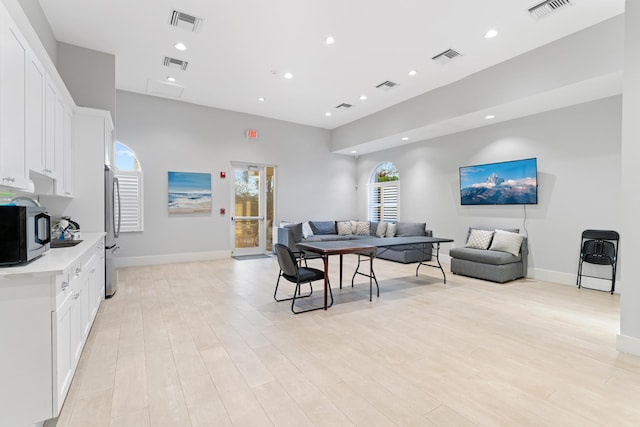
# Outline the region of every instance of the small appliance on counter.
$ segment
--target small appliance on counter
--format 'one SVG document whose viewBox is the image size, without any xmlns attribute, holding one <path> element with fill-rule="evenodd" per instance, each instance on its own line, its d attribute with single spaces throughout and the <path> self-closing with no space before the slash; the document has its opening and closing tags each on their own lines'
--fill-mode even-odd
<svg viewBox="0 0 640 427">
<path fill-rule="evenodd" d="M 9 204 L 0 205 L 0 266 L 16 265 L 28 262 L 42 255 L 50 249 L 51 235 L 51 218 L 47 211 L 46 207 L 40 206 L 36 200 L 23 197 L 14 197 Z"/>
<path fill-rule="evenodd" d="M 67 216 L 66 215 L 53 223 L 52 232 L 51 248 L 60 248 L 74 246 L 82 242 L 80 230 L 80 225 Z"/>
</svg>

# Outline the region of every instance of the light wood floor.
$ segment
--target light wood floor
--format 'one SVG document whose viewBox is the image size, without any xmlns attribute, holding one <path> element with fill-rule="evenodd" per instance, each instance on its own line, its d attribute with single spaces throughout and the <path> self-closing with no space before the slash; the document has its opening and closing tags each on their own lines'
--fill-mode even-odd
<svg viewBox="0 0 640 427">
<path fill-rule="evenodd" d="M 361 426 L 639 426 L 640 422 L 640 358 L 616 352 L 615 341 L 619 326 L 619 296 L 527 279 L 500 285 L 449 274 L 446 286 L 437 270 L 423 267 L 416 279 L 414 266 L 376 260 L 375 266 L 381 288 L 380 298 L 368 301 L 368 279 L 358 278 L 355 288 L 337 289 L 337 258 L 331 260 L 336 302 L 331 309 L 292 316 L 287 303 L 276 303 L 272 297 L 278 270 L 275 258 L 238 261 L 234 259 L 121 269 L 117 295 L 102 304 L 57 426 Z M 353 271 L 353 257 L 346 256 L 345 271 Z M 323 290 L 319 285 L 316 293 L 319 304 Z"/>
</svg>

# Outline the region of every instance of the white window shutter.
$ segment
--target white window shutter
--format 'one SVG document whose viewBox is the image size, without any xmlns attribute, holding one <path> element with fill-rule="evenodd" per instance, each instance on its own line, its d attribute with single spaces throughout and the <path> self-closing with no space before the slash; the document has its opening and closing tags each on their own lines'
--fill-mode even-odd
<svg viewBox="0 0 640 427">
<path fill-rule="evenodd" d="M 141 171 L 117 171 L 116 176 L 119 180 L 121 208 L 121 224 L 120 231 L 124 232 L 143 231 L 143 175 Z M 118 208 L 116 199 L 116 213 Z"/>
<path fill-rule="evenodd" d="M 399 217 L 399 181 L 390 181 L 392 182 L 372 183 L 368 185 L 368 198 L 367 202 L 368 212 L 368 220 L 374 222 L 384 221 L 387 222 L 397 222 Z"/>
</svg>

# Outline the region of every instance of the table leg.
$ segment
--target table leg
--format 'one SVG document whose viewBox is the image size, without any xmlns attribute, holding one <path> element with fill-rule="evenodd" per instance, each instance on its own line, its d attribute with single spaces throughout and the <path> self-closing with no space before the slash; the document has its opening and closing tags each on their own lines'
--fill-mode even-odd
<svg viewBox="0 0 640 427">
<path fill-rule="evenodd" d="M 445 285 L 446 283 L 446 275 L 439 260 L 439 252 L 440 244 L 441 243 L 438 242 L 434 243 L 436 250 L 435 257 L 437 265 L 432 265 L 422 262 L 419 263 L 416 269 L 416 276 L 418 276 L 418 270 L 421 265 L 423 265 L 438 268 L 440 269 L 443 275 L 443 280 Z M 424 246 L 426 251 L 426 243 Z"/>
<path fill-rule="evenodd" d="M 340 289 L 342 289 L 343 268 L 343 254 L 340 254 L 340 269 L 339 276 L 340 282 L 339 280 Z"/>
<path fill-rule="evenodd" d="M 328 255 L 324 255 L 326 256 L 323 256 L 324 270 L 324 310 L 327 310 L 327 305 L 328 301 L 327 297 L 329 284 L 329 276 L 328 259 Z"/>
</svg>

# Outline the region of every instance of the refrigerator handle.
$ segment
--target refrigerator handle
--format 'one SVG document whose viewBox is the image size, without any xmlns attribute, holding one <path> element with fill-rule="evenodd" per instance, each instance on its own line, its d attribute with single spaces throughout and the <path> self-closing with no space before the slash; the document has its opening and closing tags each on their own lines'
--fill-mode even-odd
<svg viewBox="0 0 640 427">
<path fill-rule="evenodd" d="M 114 213 L 113 217 L 113 221 L 114 235 L 115 238 L 119 237 L 121 222 L 121 205 L 120 190 L 119 179 L 116 177 L 114 177 L 114 186 L 113 199 L 114 197 L 113 203 L 115 206 L 115 199 L 117 193 L 117 202 L 118 207 L 117 222 L 117 228 L 116 225 L 116 217 Z"/>
</svg>

